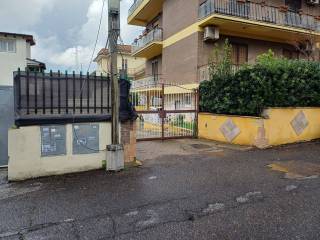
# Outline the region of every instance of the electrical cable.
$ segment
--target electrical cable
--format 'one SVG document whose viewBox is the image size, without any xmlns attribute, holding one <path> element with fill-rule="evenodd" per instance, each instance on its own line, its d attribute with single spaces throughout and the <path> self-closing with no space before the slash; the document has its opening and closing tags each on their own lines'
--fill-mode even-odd
<svg viewBox="0 0 320 240">
<path fill-rule="evenodd" d="M 95 42 L 93 51 L 91 57 L 90 62 L 88 66 L 87 74 L 89 73 L 96 49 L 100 33 L 102 23 L 104 8 L 106 0 L 103 0 L 103 4 L 102 6 L 100 18 L 97 34 Z M 74 135 L 78 143 L 79 142 L 82 146 L 82 147 L 86 148 L 89 150 L 96 152 L 102 152 L 107 150 L 105 149 L 101 150 L 99 149 L 95 149 L 91 148 L 84 144 L 79 141 L 79 138 L 75 129 L 72 125 L 73 129 Z M 80 89 L 80 94 L 79 92 L 78 99 L 82 95 L 85 84 L 86 86 L 87 79 L 86 77 Z M 75 123 L 75 115 L 73 118 L 73 126 Z M 107 38 L 106 46 L 108 44 L 108 40 L 110 40 Z M 88 95 L 87 97 L 89 97 Z"/>
<path fill-rule="evenodd" d="M 87 72 L 89 72 L 94 56 L 98 41 L 100 33 L 102 22 L 103 16 L 103 12 L 106 0 L 103 0 L 103 4 L 102 6 L 100 18 L 99 23 L 97 34 L 95 42 L 94 47 L 90 60 L 88 67 Z"/>
<path fill-rule="evenodd" d="M 103 4 L 102 8 L 101 13 L 98 30 L 96 39 L 93 51 L 88 68 L 87 73 L 88 75 L 89 70 L 90 70 L 97 44 L 101 28 L 102 21 L 103 17 L 103 12 L 106 0 L 103 0 Z M 111 39 L 107 38 L 106 45 L 105 49 L 106 48 L 108 47 L 108 42 L 110 45 L 110 41 L 113 41 L 113 44 L 117 44 L 119 37 L 123 43 L 121 38 L 120 33 L 115 33 L 115 36 L 111 36 Z M 106 149 L 101 150 L 97 149 L 93 149 L 84 144 L 82 144 L 79 140 L 78 136 L 74 128 L 73 129 L 75 137 L 80 144 L 84 147 L 92 151 L 99 152 L 106 151 Z M 85 85 L 87 81 L 87 79 L 85 79 L 81 87 L 79 97 L 80 97 L 83 91 Z M 124 58 L 121 51 L 121 50 L 117 52 L 120 53 L 123 61 Z M 107 62 L 108 71 L 110 70 L 109 67 L 109 63 Z M 75 123 L 75 116 L 73 119 L 73 123 Z"/>
</svg>

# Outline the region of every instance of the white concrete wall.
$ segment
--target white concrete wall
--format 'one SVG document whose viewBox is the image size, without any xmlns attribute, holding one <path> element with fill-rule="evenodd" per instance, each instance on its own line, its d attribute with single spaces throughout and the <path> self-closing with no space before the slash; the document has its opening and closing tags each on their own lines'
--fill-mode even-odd
<svg viewBox="0 0 320 240">
<path fill-rule="evenodd" d="M 66 127 L 66 145 L 67 153 L 66 155 L 46 157 L 41 157 L 41 131 L 39 126 L 22 127 L 18 129 L 9 129 L 8 151 L 9 153 L 8 176 L 9 181 L 16 181 L 39 177 L 86 171 L 102 168 L 103 162 L 106 158 L 106 151 L 102 151 L 98 153 L 89 154 L 73 155 L 73 139 L 72 124 L 68 124 Z M 111 144 L 111 123 L 99 123 L 99 149 L 105 149 L 107 145 Z"/>
<path fill-rule="evenodd" d="M 0 35 L 0 39 L 15 39 L 16 41 L 16 52 L 0 52 L 0 85 L 5 86 L 13 86 L 13 72 L 20 68 L 23 70 L 25 69 L 27 63 L 26 58 L 29 58 L 31 54 L 30 49 L 30 43 L 27 43 L 26 40 L 20 37 L 13 38 L 11 37 L 5 37 Z"/>
</svg>

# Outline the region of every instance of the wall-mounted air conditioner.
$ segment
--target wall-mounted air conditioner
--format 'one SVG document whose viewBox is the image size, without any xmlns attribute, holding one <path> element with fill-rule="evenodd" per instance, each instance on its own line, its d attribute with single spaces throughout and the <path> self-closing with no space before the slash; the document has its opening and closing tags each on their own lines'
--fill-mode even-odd
<svg viewBox="0 0 320 240">
<path fill-rule="evenodd" d="M 214 26 L 208 26 L 204 28 L 204 41 L 215 41 L 219 40 L 220 34 L 219 28 Z"/>
<path fill-rule="evenodd" d="M 320 0 L 306 0 L 307 4 L 312 5 L 319 5 L 320 4 Z"/>
</svg>

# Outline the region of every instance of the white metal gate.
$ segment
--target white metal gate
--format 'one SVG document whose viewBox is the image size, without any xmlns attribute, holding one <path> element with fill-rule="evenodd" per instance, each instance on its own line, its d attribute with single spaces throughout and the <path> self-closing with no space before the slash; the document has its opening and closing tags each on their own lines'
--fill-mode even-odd
<svg viewBox="0 0 320 240">
<path fill-rule="evenodd" d="M 146 85 L 133 84 L 131 91 L 131 98 L 138 115 L 137 124 L 137 141 L 149 140 L 187 138 L 197 137 L 198 104 L 198 90 L 192 86 L 181 86 L 172 84 L 156 83 L 149 83 Z"/>
</svg>

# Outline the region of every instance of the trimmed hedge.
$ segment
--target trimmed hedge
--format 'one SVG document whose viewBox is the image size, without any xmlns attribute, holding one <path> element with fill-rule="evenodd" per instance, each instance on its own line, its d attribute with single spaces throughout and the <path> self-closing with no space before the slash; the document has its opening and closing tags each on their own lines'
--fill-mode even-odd
<svg viewBox="0 0 320 240">
<path fill-rule="evenodd" d="M 289 60 L 282 58 L 276 58 L 270 52 L 259 57 L 256 64 L 252 66 L 245 66 L 234 74 L 211 74 L 211 80 L 200 83 L 200 111 L 221 114 L 243 115 L 254 116 L 259 116 L 265 108 L 272 107 L 320 107 L 320 63 L 300 60 Z"/>
</svg>

